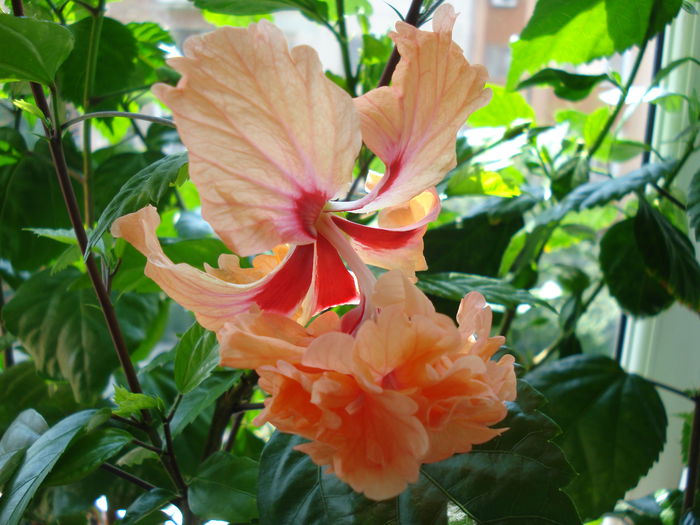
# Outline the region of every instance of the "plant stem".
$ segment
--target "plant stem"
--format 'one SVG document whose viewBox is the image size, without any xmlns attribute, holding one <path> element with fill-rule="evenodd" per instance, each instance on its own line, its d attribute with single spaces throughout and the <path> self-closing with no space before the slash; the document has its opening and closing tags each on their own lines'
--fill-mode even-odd
<svg viewBox="0 0 700 525">
<path fill-rule="evenodd" d="M 700 395 L 696 395 L 693 399 L 695 406 L 689 446 L 687 480 L 684 497 L 682 515 L 694 507 L 695 503 L 695 496 L 699 486 L 700 468 Z"/>
<path fill-rule="evenodd" d="M 504 313 L 503 317 L 499 331 L 499 335 L 506 336 L 509 331 L 513 321 L 515 319 L 516 309 L 514 308 L 508 308 Z"/>
<path fill-rule="evenodd" d="M 677 207 L 683 211 L 687 211 L 687 207 L 681 202 L 677 199 L 668 191 L 660 186 L 656 183 L 652 183 L 652 187 L 662 196 L 668 200 L 672 203 Z"/>
<path fill-rule="evenodd" d="M 141 479 L 136 476 L 117 467 L 108 463 L 105 463 L 100 466 L 100 468 L 132 483 L 147 491 L 153 490 L 156 486 L 146 481 Z"/>
<path fill-rule="evenodd" d="M 345 19 L 344 0 L 336 0 L 336 8 L 338 20 L 338 32 L 334 32 L 340 45 L 344 70 L 345 72 L 347 90 L 351 96 L 356 96 L 356 78 L 352 71 L 349 49 L 349 44 Z"/>
<path fill-rule="evenodd" d="M 395 45 L 393 50 L 382 74 L 379 82 L 378 87 L 390 85 L 389 84 L 394 71 L 400 59 L 400 56 Z M 422 3 L 422 0 L 412 0 L 410 7 L 404 21 L 411 25 L 416 26 L 419 20 Z"/>
<path fill-rule="evenodd" d="M 237 408 L 245 403 L 251 396 L 258 377 L 256 373 L 252 371 L 242 377 L 240 381 L 221 396 L 217 401 L 202 458 L 202 461 L 221 448 L 224 433 L 231 416 Z"/>
<path fill-rule="evenodd" d="M 232 450 L 235 443 L 235 440 L 241 425 L 244 414 L 244 412 L 239 412 L 234 414 L 232 427 L 224 449 L 225 451 L 229 452 Z"/>
<path fill-rule="evenodd" d="M 105 0 L 99 0 L 98 6 L 92 14 L 92 21 L 88 45 L 84 87 L 83 94 L 83 109 L 87 112 L 90 105 L 90 99 L 95 80 L 97 66 L 97 62 L 104 15 Z M 83 206 L 86 224 L 91 227 L 94 221 L 94 211 L 92 189 L 91 131 L 92 132 L 91 120 L 86 120 L 83 127 L 83 149 L 82 153 L 83 163 L 83 192 L 84 202 Z"/>
<path fill-rule="evenodd" d="M 677 395 L 685 398 L 693 402 L 695 398 L 687 393 L 681 390 L 666 384 L 647 378 L 644 379 L 658 388 L 668 391 Z"/>
<path fill-rule="evenodd" d="M 148 121 L 175 128 L 175 123 L 171 120 L 146 114 L 115 111 L 101 111 L 97 112 L 87 113 L 69 120 L 62 124 L 61 129 L 64 130 L 82 121 L 95 118 L 120 117 Z"/>
<path fill-rule="evenodd" d="M 164 452 L 159 448 L 137 439 L 132 439 L 132 443 L 140 447 L 145 449 L 150 450 L 160 455 Z"/>
<path fill-rule="evenodd" d="M 590 160 L 602 145 L 607 135 L 625 104 L 628 95 L 642 62 L 649 40 L 649 35 L 647 35 L 640 48 L 627 81 L 620 95 L 620 98 L 613 112 L 606 122 L 604 127 L 598 136 L 588 152 L 588 157 Z"/>
</svg>

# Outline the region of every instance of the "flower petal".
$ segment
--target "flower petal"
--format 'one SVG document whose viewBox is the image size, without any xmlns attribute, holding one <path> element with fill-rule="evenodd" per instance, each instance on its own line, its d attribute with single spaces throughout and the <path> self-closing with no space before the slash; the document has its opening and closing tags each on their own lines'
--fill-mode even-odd
<svg viewBox="0 0 700 525">
<path fill-rule="evenodd" d="M 257 282 L 245 284 L 232 283 L 183 263 L 175 264 L 163 252 L 155 232 L 160 222 L 156 209 L 151 205 L 140 210 L 117 219 L 112 226 L 112 234 L 129 242 L 147 258 L 145 274 L 153 280 L 174 300 L 194 313 L 199 323 L 206 328 L 214 331 L 220 328 L 235 315 L 248 310 L 255 303 L 265 310 L 287 314 L 292 313 L 306 294 L 311 283 L 314 251 L 313 245 L 298 246 L 288 254 L 284 261 L 276 270 Z"/>
<path fill-rule="evenodd" d="M 356 302 L 359 296 L 354 278 L 346 268 L 337 251 L 322 234 L 318 236 L 315 245 L 315 258 L 313 280 L 311 288 L 303 303 L 304 312 L 299 320 L 302 324 L 318 313 L 332 306 Z"/>
<path fill-rule="evenodd" d="M 390 270 L 399 269 L 408 277 L 413 278 L 416 271 L 426 270 L 427 266 L 423 253 L 423 237 L 428 223 L 436 218 L 440 210 L 440 202 L 434 190 L 429 190 L 401 206 L 382 210 L 379 215 L 379 227 L 365 226 L 334 215 L 331 220 L 349 236 L 351 245 L 365 263 Z"/>
<path fill-rule="evenodd" d="M 314 224 L 327 200 L 343 193 L 350 179 L 353 165 L 361 144 L 358 118 L 349 95 L 325 76 L 315 51 L 305 45 L 289 50 L 282 32 L 266 20 L 245 29 L 226 27 L 205 35 L 189 38 L 185 45 L 185 57 L 171 59 L 171 65 L 183 75 L 176 89 L 162 84 L 153 88 L 154 93 L 171 108 L 181 137 L 189 152 L 191 177 L 200 192 L 203 216 L 232 251 L 245 256 L 263 252 L 281 243 L 304 244 L 316 238 Z"/>
<path fill-rule="evenodd" d="M 456 163 L 454 142 L 458 131 L 465 122 L 469 114 L 487 103 L 491 94 L 483 88 L 488 75 L 483 66 L 469 65 L 458 45 L 452 41 L 452 29 L 456 15 L 452 6 L 445 4 L 434 12 L 433 32 L 422 31 L 404 22 L 397 22 L 397 32 L 391 34 L 401 56 L 401 60 L 394 73 L 391 86 L 378 88 L 356 99 L 355 104 L 360 114 L 363 141 L 387 165 L 387 172 L 370 194 L 354 203 L 340 204 L 336 208 L 347 210 L 359 208 L 358 212 L 366 212 L 402 203 L 439 182 Z"/>
</svg>

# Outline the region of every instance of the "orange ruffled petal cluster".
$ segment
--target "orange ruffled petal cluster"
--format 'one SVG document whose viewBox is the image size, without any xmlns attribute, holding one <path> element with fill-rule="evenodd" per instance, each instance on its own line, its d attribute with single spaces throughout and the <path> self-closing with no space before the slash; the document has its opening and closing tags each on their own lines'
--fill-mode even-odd
<svg viewBox="0 0 700 525">
<path fill-rule="evenodd" d="M 323 314 L 306 328 L 278 314 L 255 312 L 241 315 L 225 327 L 221 335 L 222 364 L 255 363 L 260 387 L 270 394 L 255 424 L 270 422 L 283 432 L 296 433 L 311 441 L 296 447 L 370 499 L 383 500 L 400 494 L 408 483 L 417 481 L 421 464 L 443 460 L 454 454 L 470 451 L 473 445 L 486 442 L 504 430 L 489 428 L 506 416 L 505 402 L 516 398 L 516 383 L 512 356 L 506 354 L 497 361 L 490 360 L 505 338 L 489 337 L 492 315 L 482 296 L 472 291 L 461 303 L 456 326 L 450 318 L 436 312 L 429 300 L 397 270 L 384 274 L 377 282 L 372 302 L 379 308 L 376 318 L 364 322 L 354 336 L 339 331 L 340 321 L 334 313 Z"/>
</svg>

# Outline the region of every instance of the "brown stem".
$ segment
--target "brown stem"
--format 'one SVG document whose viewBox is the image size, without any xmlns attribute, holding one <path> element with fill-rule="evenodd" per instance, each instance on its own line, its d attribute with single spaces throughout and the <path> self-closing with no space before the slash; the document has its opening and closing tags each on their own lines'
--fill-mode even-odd
<svg viewBox="0 0 700 525">
<path fill-rule="evenodd" d="M 695 502 L 695 498 L 700 482 L 700 395 L 696 395 L 693 399 L 695 406 L 689 446 L 687 480 L 683 504 L 683 511 L 682 515 L 694 508 Z"/>
<path fill-rule="evenodd" d="M 234 414 L 232 427 L 224 449 L 225 451 L 230 452 L 233 448 L 237 435 L 243 420 L 244 412 L 242 411 Z"/>
<path fill-rule="evenodd" d="M 382 74 L 379 82 L 378 87 L 390 85 L 389 84 L 394 71 L 400 59 L 400 56 L 396 47 L 395 46 Z M 422 0 L 412 0 L 410 7 L 404 21 L 409 24 L 415 26 L 417 25 L 419 18 L 422 4 Z"/>
<path fill-rule="evenodd" d="M 499 332 L 499 335 L 506 336 L 509 331 L 513 321 L 515 319 L 516 309 L 514 308 L 508 308 L 504 313 L 501 325 Z"/>
</svg>

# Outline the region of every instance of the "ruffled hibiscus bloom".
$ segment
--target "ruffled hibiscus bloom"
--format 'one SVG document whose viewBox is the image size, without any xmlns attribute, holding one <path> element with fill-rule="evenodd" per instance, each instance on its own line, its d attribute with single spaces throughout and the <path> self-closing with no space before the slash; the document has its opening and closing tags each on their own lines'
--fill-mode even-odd
<svg viewBox="0 0 700 525">
<path fill-rule="evenodd" d="M 457 318 L 458 327 L 446 316 L 436 313 L 430 301 L 397 270 L 379 277 L 371 300 L 378 310 L 371 320 L 365 320 L 354 335 L 340 331 L 340 321 L 332 311 L 321 316 L 305 328 L 283 316 L 259 311 L 243 314 L 225 326 L 221 339 L 222 363 L 233 366 L 254 363 L 260 377 L 259 386 L 270 394 L 255 424 L 270 422 L 283 432 L 299 434 L 311 441 L 296 447 L 310 456 L 313 461 L 370 498 L 380 500 L 395 496 L 418 479 L 421 464 L 439 461 L 488 441 L 505 430 L 490 428 L 506 416 L 505 402 L 516 398 L 516 383 L 512 355 L 505 355 L 497 361 L 490 360 L 505 338 L 489 336 L 492 314 L 481 295 L 473 291 L 462 300 Z"/>
<path fill-rule="evenodd" d="M 365 263 L 410 274 L 426 268 L 422 252 L 425 227 L 439 212 L 439 201 L 433 188 L 455 164 L 455 136 L 469 114 L 489 100 L 484 67 L 470 65 L 451 37 L 455 16 L 452 6 L 443 5 L 434 13 L 433 32 L 422 31 L 400 21 L 392 36 L 401 56 L 390 86 L 378 88 L 354 99 L 325 76 L 315 50 L 301 45 L 290 50 L 281 31 L 266 21 L 244 28 L 225 28 L 186 41 L 184 57 L 172 59 L 169 63 L 183 75 L 177 86 L 156 85 L 152 91 L 171 108 L 181 138 L 189 152 L 189 174 L 200 193 L 203 217 L 233 252 L 246 257 L 288 245 L 287 253 L 271 268 L 269 258 L 250 269 L 241 268 L 237 256 L 226 255 L 219 258 L 219 268 L 202 271 L 187 265 L 173 263 L 162 251 L 155 233 L 160 219 L 152 206 L 116 220 L 111 233 L 130 242 L 147 257 L 146 273 L 173 299 L 194 312 L 201 325 L 216 332 L 235 316 L 255 304 L 265 311 L 299 315 L 302 323 L 330 306 L 361 300 L 361 312 L 373 311 L 367 303 L 374 282 Z M 353 167 L 363 141 L 386 165 L 386 172 L 366 195 L 354 201 L 342 201 L 352 181 Z M 377 227 L 366 226 L 344 219 L 339 212 L 369 213 L 380 210 Z M 361 315 L 345 317 L 345 330 L 356 329 Z"/>
</svg>

